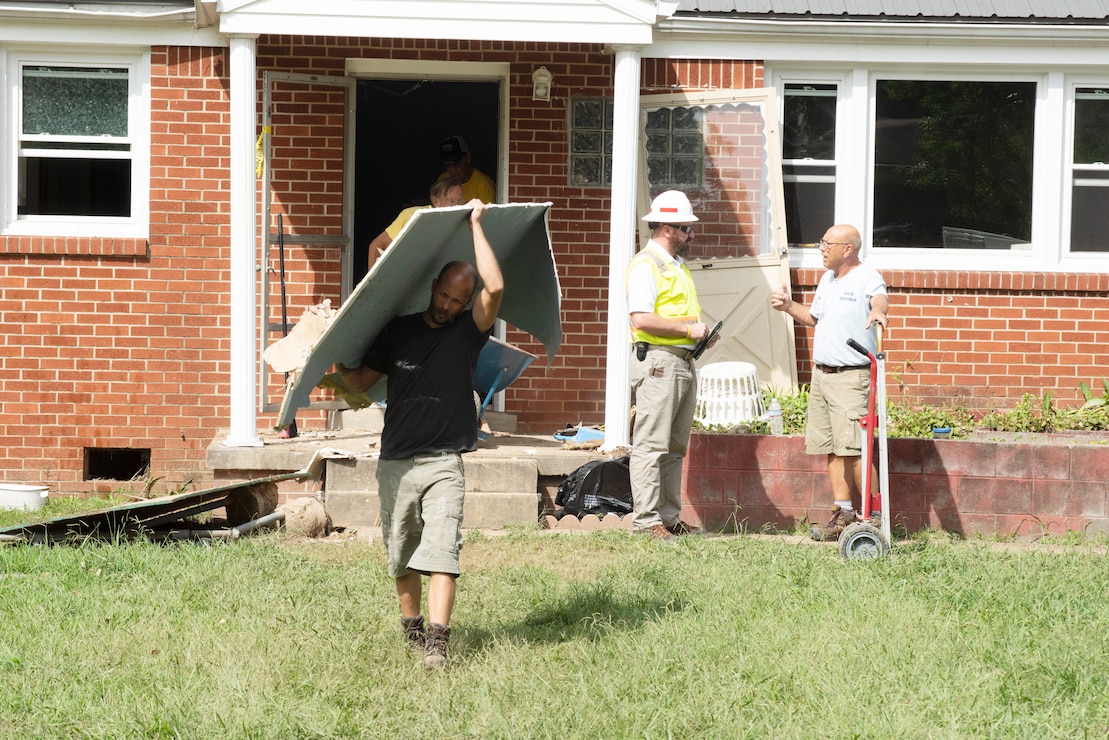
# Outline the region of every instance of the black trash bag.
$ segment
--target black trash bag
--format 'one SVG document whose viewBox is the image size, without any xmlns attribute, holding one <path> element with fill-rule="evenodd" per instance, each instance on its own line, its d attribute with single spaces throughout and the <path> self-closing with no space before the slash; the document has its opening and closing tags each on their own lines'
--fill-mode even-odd
<svg viewBox="0 0 1109 740">
<path fill-rule="evenodd" d="M 580 517 L 591 513 L 601 517 L 611 512 L 622 516 L 633 511 L 629 467 L 629 455 L 614 459 L 590 461 L 573 472 L 559 485 L 554 503 L 562 508 L 554 514 L 559 518 L 567 514 Z"/>
</svg>

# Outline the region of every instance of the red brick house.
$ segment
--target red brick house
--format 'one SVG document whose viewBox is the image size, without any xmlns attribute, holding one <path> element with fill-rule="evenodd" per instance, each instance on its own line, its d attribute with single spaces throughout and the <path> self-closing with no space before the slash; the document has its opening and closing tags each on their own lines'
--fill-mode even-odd
<svg viewBox="0 0 1109 740">
<path fill-rule="evenodd" d="M 697 191 L 694 205 L 707 214 L 702 244 L 710 258 L 783 263 L 803 301 L 819 277 L 819 257 L 810 245 L 830 222 L 855 222 L 867 236 L 867 261 L 885 273 L 892 292 L 891 391 L 924 402 L 1008 407 L 1025 392 L 1078 399 L 1078 384 L 1104 375 L 1109 334 L 1098 318 L 1109 305 L 1109 189 L 1109 10 L 1090 2 L 1088 17 L 1059 18 L 999 0 L 978 17 L 950 16 L 924 2 L 902 17 L 882 14 L 876 2 L 821 16 L 799 2 L 764 11 L 765 3 L 625 0 L 521 3 L 236 2 L 0 2 L 0 66 L 5 81 L 0 161 L 0 469 L 6 479 L 55 481 L 63 491 L 110 490 L 135 473 L 174 485 L 211 480 L 204 454 L 211 443 L 251 447 L 271 425 L 282 382 L 260 364 L 260 350 L 281 330 L 280 247 L 289 320 L 320 299 L 342 300 L 365 271 L 364 247 L 403 205 L 422 198 L 438 171 L 436 143 L 455 132 L 470 140 L 476 164 L 497 182 L 499 200 L 550 202 L 550 230 L 563 291 L 563 348 L 551 366 L 529 370 L 502 399 L 524 431 L 546 432 L 580 419 L 620 430 L 627 414 L 622 268 L 638 245 L 637 216 L 648 191 L 669 185 Z M 742 220 L 705 137 L 713 123 L 696 96 L 745 89 L 761 90 L 765 151 L 750 164 L 763 186 Z M 808 380 L 808 334 L 799 331 L 790 377 Z M 546 100 L 532 84 L 541 67 L 554 77 Z M 321 427 L 326 412 L 306 409 L 298 424 Z M 649 109 L 640 100 L 660 93 L 684 98 Z M 530 338 L 508 326 L 506 339 L 539 353 Z"/>
</svg>

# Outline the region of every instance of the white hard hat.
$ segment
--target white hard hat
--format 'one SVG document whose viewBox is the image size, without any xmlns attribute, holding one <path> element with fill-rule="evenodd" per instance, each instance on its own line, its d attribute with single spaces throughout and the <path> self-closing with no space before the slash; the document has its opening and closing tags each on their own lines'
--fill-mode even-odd
<svg viewBox="0 0 1109 740">
<path fill-rule="evenodd" d="M 695 222 L 699 220 L 693 213 L 689 199 L 683 192 L 675 190 L 668 190 L 655 197 L 651 204 L 650 211 L 641 220 L 648 222 L 669 224 Z"/>
</svg>

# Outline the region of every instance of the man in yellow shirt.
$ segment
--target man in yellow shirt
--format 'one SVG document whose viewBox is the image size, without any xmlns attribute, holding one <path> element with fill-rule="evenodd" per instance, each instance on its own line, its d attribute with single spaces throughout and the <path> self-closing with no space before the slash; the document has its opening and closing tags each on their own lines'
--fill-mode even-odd
<svg viewBox="0 0 1109 740">
<path fill-rule="evenodd" d="M 409 207 L 401 211 L 391 224 L 369 244 L 367 260 L 367 271 L 373 266 L 378 258 L 391 244 L 414 215 L 418 211 L 425 209 L 462 205 L 468 201 L 463 197 L 463 186 L 457 181 L 450 177 L 437 180 L 430 188 L 430 205 Z"/>
<path fill-rule="evenodd" d="M 440 153 L 444 170 L 439 179 L 451 178 L 463 184 L 464 203 L 476 198 L 486 203 L 496 203 L 496 186 L 492 179 L 474 167 L 471 162 L 471 151 L 461 135 L 453 135 L 443 140 L 440 145 Z"/>
</svg>

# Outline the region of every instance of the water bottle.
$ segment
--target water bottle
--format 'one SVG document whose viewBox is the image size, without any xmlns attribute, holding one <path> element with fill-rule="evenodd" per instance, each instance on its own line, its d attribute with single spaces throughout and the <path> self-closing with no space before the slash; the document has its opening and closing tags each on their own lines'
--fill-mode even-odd
<svg viewBox="0 0 1109 740">
<path fill-rule="evenodd" d="M 771 434 L 776 435 L 781 435 L 784 433 L 782 413 L 782 408 L 777 398 L 773 398 L 771 402 L 768 411 L 769 417 L 768 422 Z"/>
</svg>

